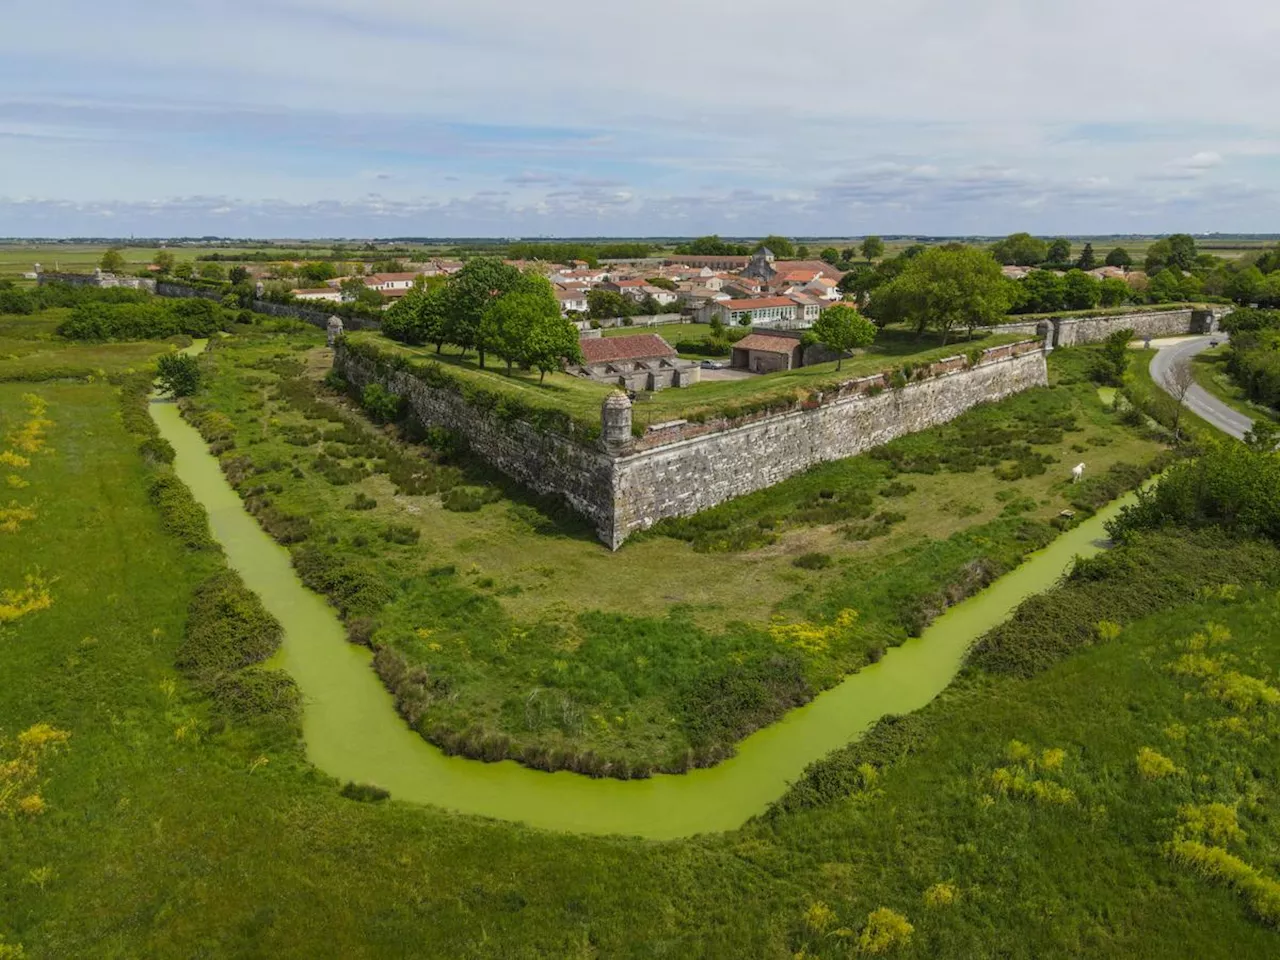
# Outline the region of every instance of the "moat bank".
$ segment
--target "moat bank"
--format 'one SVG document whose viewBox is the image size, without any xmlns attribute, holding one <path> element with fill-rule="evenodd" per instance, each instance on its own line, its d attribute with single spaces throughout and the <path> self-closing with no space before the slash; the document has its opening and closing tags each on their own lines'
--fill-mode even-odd
<svg viewBox="0 0 1280 960">
<path fill-rule="evenodd" d="M 508 761 L 492 764 L 443 755 L 404 723 L 369 664 L 369 651 L 349 644 L 334 610 L 297 580 L 287 551 L 272 540 L 245 509 L 196 430 L 181 419 L 175 404 L 153 402 L 150 413 L 176 453 L 174 469 L 208 511 L 212 531 L 227 553 L 227 559 L 285 628 L 284 648 L 276 663 L 294 677 L 304 697 L 303 731 L 310 761 L 337 779 L 379 784 L 398 799 L 431 804 L 465 813 L 522 822 L 545 829 L 596 834 L 626 834 L 661 839 L 734 829 L 781 796 L 806 765 L 858 736 L 883 715 L 917 710 L 941 692 L 955 675 L 971 642 L 1009 615 L 1021 600 L 1053 585 L 1075 555 L 1097 553 L 1105 522 L 1120 509 L 1116 503 L 1066 534 L 976 596 L 950 609 L 919 637 L 889 651 L 882 660 L 741 742 L 737 756 L 715 767 L 643 780 L 594 780 L 573 773 L 541 773 Z"/>
</svg>

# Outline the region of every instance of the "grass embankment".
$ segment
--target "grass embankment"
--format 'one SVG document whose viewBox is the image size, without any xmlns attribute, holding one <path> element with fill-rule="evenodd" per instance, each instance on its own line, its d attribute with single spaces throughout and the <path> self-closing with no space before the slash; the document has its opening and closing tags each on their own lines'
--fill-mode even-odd
<svg viewBox="0 0 1280 960">
<path fill-rule="evenodd" d="M 1265 417 L 1271 419 L 1280 419 L 1280 413 L 1263 404 L 1252 401 L 1230 372 L 1227 364 L 1231 348 L 1227 343 L 1217 347 L 1206 350 L 1196 355 L 1192 362 L 1192 369 L 1196 382 L 1209 393 L 1222 402 L 1251 418 Z"/>
<path fill-rule="evenodd" d="M 316 382 L 326 362 L 317 337 L 223 341 L 209 354 L 210 382 L 192 406 L 193 419 L 222 456 L 225 470 L 267 530 L 292 548 L 299 573 L 342 611 L 354 639 L 379 649 L 377 663 L 410 722 L 431 741 L 471 756 L 514 756 L 535 767 L 570 768 L 624 777 L 715 762 L 731 752 L 736 741 L 916 633 L 949 603 L 974 591 L 1055 535 L 1051 524 L 1063 508 L 1088 511 L 1145 478 L 1162 447 L 1104 411 L 1094 389 L 1063 362 L 1053 362 L 1059 389 L 1033 391 L 864 456 L 815 468 L 800 477 L 685 520 L 666 523 L 613 555 L 599 548 L 591 531 L 556 504 L 536 500 L 456 454 L 456 439 L 428 430 L 425 446 L 406 445 L 374 431 L 365 417 Z M 1072 486 L 1069 468 L 1083 457 L 1091 466 L 1087 482 Z"/>
<path fill-rule="evenodd" d="M 812 393 L 828 390 L 841 382 L 909 365 L 918 367 L 976 350 L 1019 341 L 1025 337 L 1008 334 L 980 336 L 971 341 L 961 338 L 943 347 L 940 336 L 931 333 L 919 338 L 908 330 L 890 327 L 881 331 L 873 348 L 844 361 L 838 374 L 835 361 L 785 372 L 730 381 L 707 381 L 684 389 L 669 389 L 638 397 L 633 416 L 638 430 L 650 424 L 680 419 L 703 420 L 723 416 L 735 416 L 799 401 Z M 475 356 L 446 352 L 437 354 L 433 348 L 402 345 L 373 332 L 358 331 L 349 335 L 353 343 L 373 345 L 390 355 L 437 362 L 469 384 L 539 409 L 570 417 L 586 435 L 598 435 L 601 402 L 615 388 L 566 374 L 549 374 L 542 383 L 537 372 L 514 371 L 509 377 L 497 362 L 491 369 L 480 369 Z"/>
<path fill-rule="evenodd" d="M 1086 605 L 1066 592 L 1054 603 L 1062 633 L 1094 640 L 1035 660 L 1035 671 L 1008 670 L 980 656 L 965 680 L 907 724 L 884 724 L 852 767 L 857 781 L 815 774 L 782 811 L 728 835 L 664 844 L 558 836 L 396 803 L 355 804 L 304 764 L 295 744 L 246 716 L 222 727 L 210 702 L 176 670 L 193 593 L 218 567 L 216 553 L 185 548 L 166 532 L 145 491 L 153 473 L 117 417 L 117 399 L 107 384 L 0 385 L 0 435 L 13 432 L 25 389 L 46 400 L 51 452 L 23 471 L 44 507 L 13 550 L 0 550 L 0 584 L 7 588 L 35 567 L 52 577 L 52 605 L 0 628 L 0 726 L 5 760 L 15 734 L 44 723 L 71 736 L 39 759 L 43 812 L 0 817 L 0 940 L 32 957 L 350 956 L 513 957 L 737 957 L 850 956 L 876 914 L 879 930 L 905 930 L 880 910 L 895 910 L 913 930 L 889 955 L 920 958 L 974 956 L 1216 958 L 1271 955 L 1278 935 L 1256 918 L 1258 882 L 1215 883 L 1214 877 L 1278 878 L 1280 828 L 1266 801 L 1280 773 L 1275 705 L 1221 697 L 1258 684 L 1214 685 L 1184 668 L 1195 651 L 1267 686 L 1280 668 L 1275 593 L 1246 587 L 1278 569 L 1274 550 L 1206 535 L 1158 534 L 1075 578 L 1092 592 Z M 1044 619 L 1023 614 L 1001 636 L 1004 651 L 1040 651 Z M 1200 584 L 1225 582 L 1243 587 L 1193 597 Z M 1100 633 L 1095 617 L 1124 625 Z M 1206 858 L 1192 843 L 1226 850 Z"/>
</svg>

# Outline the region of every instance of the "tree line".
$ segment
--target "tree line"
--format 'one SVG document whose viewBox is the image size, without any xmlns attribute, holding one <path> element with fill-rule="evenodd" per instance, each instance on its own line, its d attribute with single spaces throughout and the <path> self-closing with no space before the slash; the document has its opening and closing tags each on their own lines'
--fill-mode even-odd
<svg viewBox="0 0 1280 960">
<path fill-rule="evenodd" d="M 446 343 L 458 347 L 463 356 L 475 349 L 482 369 L 490 353 L 505 362 L 508 375 L 514 365 L 539 371 L 541 382 L 547 372 L 559 370 L 564 362 L 582 362 L 576 327 L 561 315 L 560 306 L 549 280 L 535 273 L 521 271 L 497 258 L 480 257 L 469 260 L 461 270 L 439 283 L 416 282 L 413 288 L 383 314 L 382 332 L 393 339 L 410 344 L 434 344 L 439 354 Z"/>
</svg>

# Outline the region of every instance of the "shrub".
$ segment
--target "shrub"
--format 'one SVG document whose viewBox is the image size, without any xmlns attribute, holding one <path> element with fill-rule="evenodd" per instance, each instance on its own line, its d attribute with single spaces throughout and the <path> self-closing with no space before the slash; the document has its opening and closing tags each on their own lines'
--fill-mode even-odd
<svg viewBox="0 0 1280 960">
<path fill-rule="evenodd" d="M 344 797 L 358 802 L 375 803 L 387 800 L 390 796 L 390 791 L 372 784 L 357 783 L 349 781 L 340 789 L 340 795 Z"/>
<path fill-rule="evenodd" d="M 378 564 L 359 558 L 340 557 L 319 546 L 303 546 L 294 550 L 292 557 L 293 564 L 304 584 L 309 588 L 325 596 L 346 616 L 373 615 L 392 598 L 393 590 L 386 561 Z"/>
<path fill-rule="evenodd" d="M 401 397 L 385 389 L 381 384 L 374 382 L 367 385 L 362 392 L 361 399 L 362 406 L 374 421 L 380 423 L 390 423 L 399 419 L 403 409 L 403 401 Z"/>
<path fill-rule="evenodd" d="M 1136 758 L 1136 765 L 1139 775 L 1146 780 L 1156 780 L 1168 777 L 1177 773 L 1178 769 L 1172 760 L 1150 747 L 1142 747 L 1139 751 Z"/>
<path fill-rule="evenodd" d="M 363 511 L 372 509 L 377 506 L 377 500 L 358 490 L 352 501 L 346 505 L 346 509 L 356 511 Z"/>
<path fill-rule="evenodd" d="M 914 929 L 905 916 L 889 908 L 881 907 L 868 914 L 867 922 L 858 939 L 858 947 L 861 952 L 872 955 L 884 954 L 905 946 L 910 942 Z"/>
<path fill-rule="evenodd" d="M 183 353 L 171 353 L 160 356 L 157 365 L 158 380 L 161 387 L 175 397 L 186 397 L 195 393 L 199 386 L 201 373 L 198 359 L 194 356 Z"/>
<path fill-rule="evenodd" d="M 448 490 L 441 499 L 444 509 L 456 512 L 475 512 L 481 509 L 483 505 L 501 500 L 501 492 L 495 488 L 487 487 L 455 486 Z"/>
<path fill-rule="evenodd" d="M 400 525 L 394 524 L 385 528 L 381 534 L 382 539 L 390 543 L 405 545 L 410 545 L 418 543 L 420 539 L 420 530 L 410 525 Z"/>
<path fill-rule="evenodd" d="M 880 490 L 880 496 L 887 498 L 898 498 L 906 496 L 918 489 L 914 485 L 895 480 L 889 483 Z"/>
<path fill-rule="evenodd" d="M 932 908 L 939 908 L 949 906 L 955 903 L 959 895 L 955 886 L 948 882 L 940 882 L 931 886 L 924 891 L 923 900 L 926 905 Z"/>
<path fill-rule="evenodd" d="M 831 565 L 832 559 L 829 554 L 818 552 L 812 552 L 801 555 L 792 561 L 792 565 L 801 569 L 816 570 L 827 568 Z"/>
<path fill-rule="evenodd" d="M 207 514 L 188 489 L 174 474 L 166 472 L 158 475 L 152 480 L 148 488 L 148 496 L 158 509 L 164 528 L 190 549 L 208 549 L 215 546 L 208 524 Z"/>
<path fill-rule="evenodd" d="M 195 590 L 189 606 L 185 638 L 176 658 L 179 669 L 201 681 L 209 681 L 219 674 L 264 661 L 279 647 L 282 637 L 282 627 L 264 608 L 256 594 L 249 590 L 234 572 L 225 570 L 202 582 Z"/>
</svg>

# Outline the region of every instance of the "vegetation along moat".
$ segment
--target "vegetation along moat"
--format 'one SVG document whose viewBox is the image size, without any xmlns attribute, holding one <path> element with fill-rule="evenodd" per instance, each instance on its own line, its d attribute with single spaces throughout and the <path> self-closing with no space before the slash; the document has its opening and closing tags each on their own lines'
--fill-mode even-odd
<svg viewBox="0 0 1280 960">
<path fill-rule="evenodd" d="M 1192 420 L 1173 425 L 1127 336 L 1049 354 L 1050 385 L 973 409 L 953 421 L 645 532 L 610 554 L 566 504 L 533 496 L 484 465 L 461 437 L 416 421 L 402 397 L 335 378 L 321 331 L 201 299 L 170 302 L 129 291 L 48 287 L 0 326 L 0 957 L 382 956 L 1065 957 L 1270 956 L 1280 921 L 1280 832 L 1271 811 L 1280 763 L 1280 462 L 1267 439 L 1223 440 Z M 1067 531 L 1157 475 L 1106 527 L 1115 545 L 1078 562 L 978 640 L 947 690 L 917 711 L 891 717 L 809 766 L 776 801 L 736 829 L 667 841 L 576 835 L 409 802 L 375 781 L 338 781 L 310 762 L 302 730 L 307 703 L 281 662 L 282 630 L 248 579 L 231 570 L 199 497 L 175 472 L 175 452 L 148 411 L 157 375 L 259 526 L 285 549 L 295 575 L 339 616 L 363 677 L 375 671 L 396 724 L 449 754 L 474 786 L 499 759 L 616 789 L 645 789 L 654 776 L 723 770 L 743 740 L 884 658 Z M 1252 404 L 1269 405 L 1269 319 L 1242 313 L 1242 336 L 1221 370 Z"/>
</svg>

